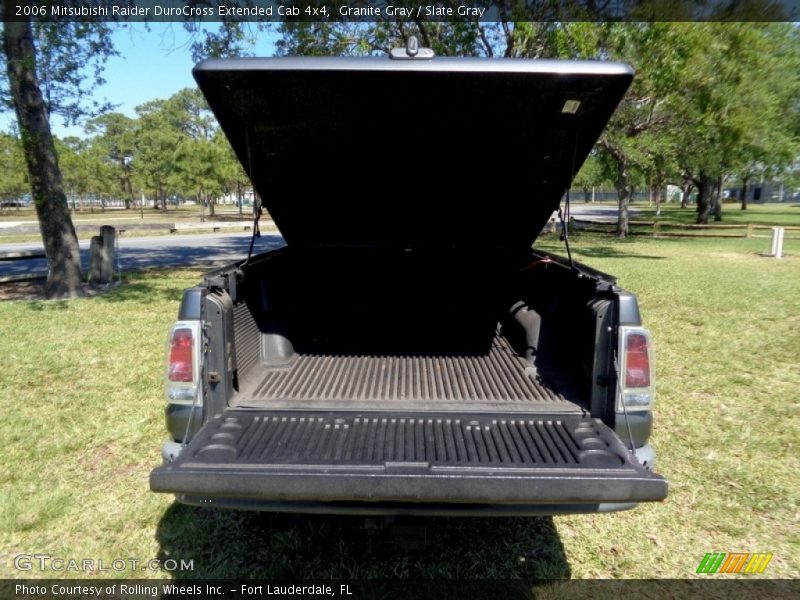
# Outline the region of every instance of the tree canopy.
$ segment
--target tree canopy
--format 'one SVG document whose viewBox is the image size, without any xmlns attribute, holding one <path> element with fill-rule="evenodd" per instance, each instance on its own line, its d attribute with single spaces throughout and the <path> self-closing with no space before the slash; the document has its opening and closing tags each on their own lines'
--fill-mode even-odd
<svg viewBox="0 0 800 600">
<path fill-rule="evenodd" d="M 382 55 L 414 34 L 440 55 L 533 58 L 612 59 L 629 63 L 637 70 L 634 83 L 599 141 L 595 158 L 587 163 L 587 168 L 603 167 L 603 178 L 613 181 L 620 199 L 619 235 L 627 236 L 627 208 L 634 180 L 643 180 L 661 195 L 667 183 L 686 183 L 698 189 L 698 222 L 707 222 L 710 214 L 721 220 L 720 191 L 724 180 L 744 185 L 756 175 L 786 173 L 796 168 L 800 148 L 798 128 L 800 116 L 800 40 L 797 26 L 788 23 L 692 22 L 593 23 L 589 22 L 508 22 L 493 23 L 284 23 L 279 26 L 278 55 Z M 597 172 L 579 176 L 578 184 L 599 177 Z"/>
</svg>

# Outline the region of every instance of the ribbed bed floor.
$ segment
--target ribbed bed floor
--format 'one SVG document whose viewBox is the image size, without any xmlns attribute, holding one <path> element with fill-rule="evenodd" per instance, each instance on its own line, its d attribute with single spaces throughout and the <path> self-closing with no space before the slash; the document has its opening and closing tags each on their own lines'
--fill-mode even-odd
<svg viewBox="0 0 800 600">
<path fill-rule="evenodd" d="M 501 407 L 505 410 L 532 411 L 581 411 L 580 407 L 566 399 L 540 378 L 525 372 L 526 362 L 509 345 L 505 338 L 497 337 L 488 355 L 448 356 L 393 356 L 297 355 L 290 364 L 273 367 L 255 366 L 247 376 L 253 382 L 239 393 L 232 404 L 238 406 L 318 408 L 422 408 L 443 410 L 468 408 L 474 410 Z"/>
</svg>

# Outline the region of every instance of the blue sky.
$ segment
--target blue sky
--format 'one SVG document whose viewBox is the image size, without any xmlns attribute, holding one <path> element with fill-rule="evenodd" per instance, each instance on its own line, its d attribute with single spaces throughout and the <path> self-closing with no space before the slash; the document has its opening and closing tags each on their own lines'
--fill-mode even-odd
<svg viewBox="0 0 800 600">
<path fill-rule="evenodd" d="M 190 72 L 194 64 L 191 58 L 189 38 L 181 23 L 151 23 L 148 28 L 142 23 L 135 23 L 114 33 L 114 44 L 119 55 L 108 60 L 104 74 L 107 83 L 97 88 L 94 95 L 99 99 L 104 99 L 118 106 L 117 111 L 135 117 L 134 108 L 147 101 L 158 98 L 166 98 L 183 88 L 196 86 Z M 253 51 L 256 56 L 271 56 L 274 52 L 273 36 L 266 32 L 257 32 L 257 42 Z M 60 137 L 68 135 L 82 135 L 82 127 L 65 127 L 62 119 L 56 115 L 50 121 L 54 134 Z M 8 132 L 14 119 L 11 112 L 0 113 L 0 130 Z"/>
</svg>

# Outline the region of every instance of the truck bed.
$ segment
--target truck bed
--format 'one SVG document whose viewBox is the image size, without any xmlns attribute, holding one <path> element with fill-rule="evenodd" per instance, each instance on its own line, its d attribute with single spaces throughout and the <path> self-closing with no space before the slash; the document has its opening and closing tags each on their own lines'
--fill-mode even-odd
<svg viewBox="0 0 800 600">
<path fill-rule="evenodd" d="M 568 399 L 570 393 L 542 373 L 534 371 L 514 349 L 506 338 L 498 331 L 487 354 L 402 356 L 398 355 L 341 355 L 329 353 L 294 354 L 288 362 L 278 365 L 259 364 L 250 369 L 242 387 L 230 405 L 236 407 L 340 409 L 420 409 L 445 411 L 502 409 L 507 412 L 581 412 L 580 405 Z"/>
</svg>

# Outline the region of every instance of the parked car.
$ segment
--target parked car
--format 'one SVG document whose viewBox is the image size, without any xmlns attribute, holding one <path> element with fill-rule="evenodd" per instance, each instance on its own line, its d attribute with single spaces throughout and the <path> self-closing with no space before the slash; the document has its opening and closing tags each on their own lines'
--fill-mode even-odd
<svg viewBox="0 0 800 600">
<path fill-rule="evenodd" d="M 31 201 L 27 201 L 22 199 L 8 199 L 0 201 L 0 208 L 23 208 L 29 205 Z"/>
</svg>

